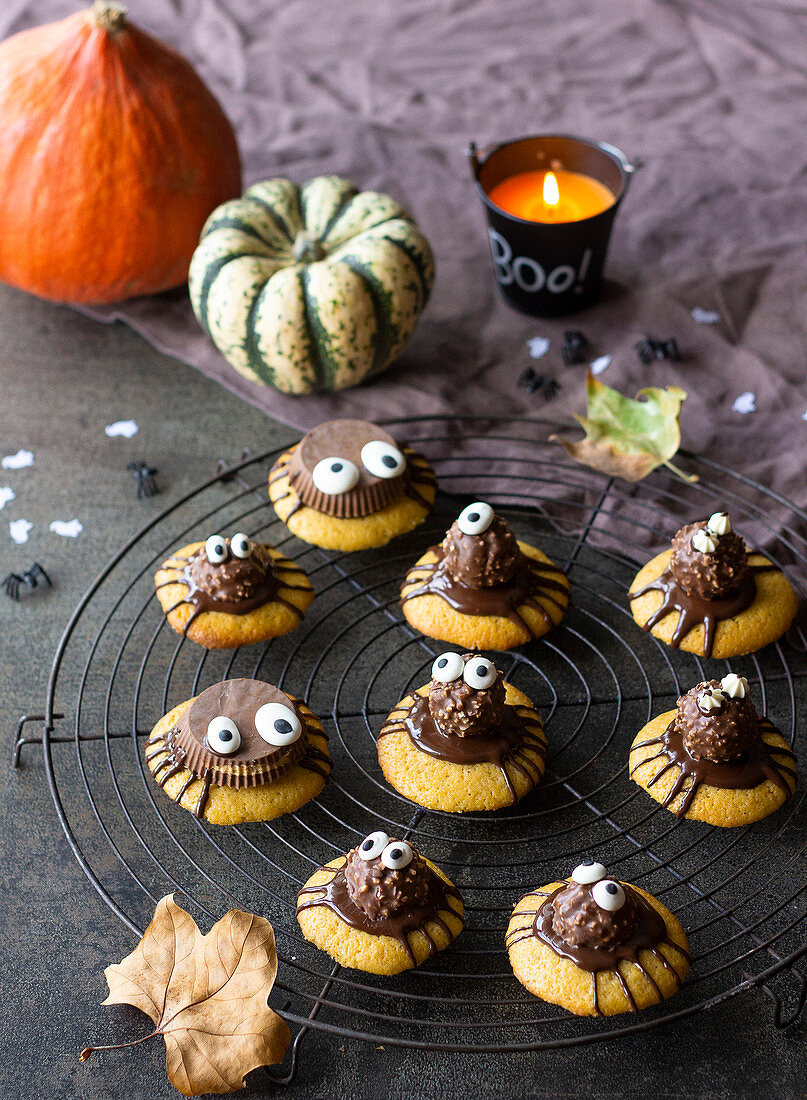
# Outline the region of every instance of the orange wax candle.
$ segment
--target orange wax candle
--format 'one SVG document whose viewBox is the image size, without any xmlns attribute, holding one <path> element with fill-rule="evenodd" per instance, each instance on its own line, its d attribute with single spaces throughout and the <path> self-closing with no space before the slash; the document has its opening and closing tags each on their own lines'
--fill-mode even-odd
<svg viewBox="0 0 807 1100">
<path fill-rule="evenodd" d="M 585 174 L 562 170 L 552 171 L 532 170 L 514 174 L 494 186 L 489 193 L 490 200 L 505 212 L 526 220 L 545 223 L 560 223 L 577 221 L 591 217 L 609 208 L 615 201 L 615 196 L 604 184 Z"/>
</svg>

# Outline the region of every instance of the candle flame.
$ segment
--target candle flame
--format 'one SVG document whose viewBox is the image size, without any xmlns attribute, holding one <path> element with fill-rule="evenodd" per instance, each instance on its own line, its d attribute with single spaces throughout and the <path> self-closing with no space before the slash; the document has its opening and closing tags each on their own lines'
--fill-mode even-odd
<svg viewBox="0 0 807 1100">
<path fill-rule="evenodd" d="M 556 176 L 550 171 L 545 174 L 543 185 L 543 200 L 546 205 L 553 206 L 557 205 L 559 201 L 559 190 Z"/>
</svg>

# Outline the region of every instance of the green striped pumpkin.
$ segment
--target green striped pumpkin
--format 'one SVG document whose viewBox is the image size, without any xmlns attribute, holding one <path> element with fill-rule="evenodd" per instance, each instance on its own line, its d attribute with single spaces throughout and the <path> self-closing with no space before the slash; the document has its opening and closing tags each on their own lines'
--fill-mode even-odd
<svg viewBox="0 0 807 1100">
<path fill-rule="evenodd" d="M 242 198 L 223 203 L 209 217 L 190 265 L 189 286 L 194 315 L 230 364 L 244 376 L 291 394 L 344 389 L 386 369 L 402 351 L 428 298 L 435 277 L 431 248 L 405 209 L 391 197 L 377 192 L 361 192 L 346 179 L 334 175 L 315 178 L 300 186 L 280 177 L 251 186 Z"/>
</svg>

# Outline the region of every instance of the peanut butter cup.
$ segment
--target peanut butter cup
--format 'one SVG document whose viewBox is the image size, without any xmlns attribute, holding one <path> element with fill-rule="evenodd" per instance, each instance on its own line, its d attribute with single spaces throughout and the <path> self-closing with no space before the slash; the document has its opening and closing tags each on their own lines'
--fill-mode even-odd
<svg viewBox="0 0 807 1100">
<path fill-rule="evenodd" d="M 718 825 L 731 826 L 756 820 L 775 810 L 790 797 L 795 786 L 795 756 L 783 737 L 768 719 L 758 715 L 749 694 L 747 679 L 730 673 L 721 680 L 702 681 L 679 698 L 676 710 L 658 717 L 641 731 L 630 748 L 630 776 L 659 802 L 680 817 L 691 817 Z"/>
<path fill-rule="evenodd" d="M 237 807 L 240 793 L 274 786 L 284 790 L 305 771 L 315 776 L 318 790 L 330 772 L 330 761 L 325 745 L 326 739 L 320 723 L 303 704 L 271 684 L 251 679 L 234 679 L 215 684 L 171 712 L 157 725 L 146 745 L 146 761 L 158 785 L 196 816 L 214 820 L 207 812 L 213 791 L 230 790 L 229 801 Z M 260 804 L 261 795 L 247 794 L 244 821 L 252 803 Z M 264 799 L 265 808 L 273 801 Z"/>
<path fill-rule="evenodd" d="M 343 964 L 376 973 L 395 973 L 418 964 L 453 942 L 462 927 L 463 906 L 459 892 L 440 870 L 417 852 L 409 842 L 392 838 L 380 830 L 368 835 L 356 848 L 321 868 L 298 893 L 298 919 L 305 936 Z M 351 928 L 348 937 L 334 934 L 334 920 Z"/>
<path fill-rule="evenodd" d="M 680 987 L 689 968 L 688 942 L 678 922 L 661 903 L 642 890 L 609 877 L 604 865 L 588 860 L 576 867 L 569 879 L 531 891 L 515 906 L 506 937 L 506 946 L 517 978 L 535 995 L 579 1014 L 603 1015 L 636 1010 L 659 1001 Z M 569 963 L 581 974 L 569 970 Z"/>
</svg>

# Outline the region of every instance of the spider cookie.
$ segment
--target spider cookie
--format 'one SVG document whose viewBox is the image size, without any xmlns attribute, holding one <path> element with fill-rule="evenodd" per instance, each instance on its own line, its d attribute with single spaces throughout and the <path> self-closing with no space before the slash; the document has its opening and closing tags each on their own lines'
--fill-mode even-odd
<svg viewBox="0 0 807 1100">
<path fill-rule="evenodd" d="M 748 681 L 730 672 L 724 679 L 701 682 L 677 700 L 677 709 L 657 716 L 639 732 L 630 750 L 629 764 L 631 778 L 666 808 L 680 817 L 703 821 L 716 826 L 732 827 L 756 821 L 776 811 L 792 794 L 796 784 L 795 757 L 784 737 L 768 719 L 758 715 L 748 692 Z"/>
<path fill-rule="evenodd" d="M 425 807 L 452 812 L 493 810 L 513 805 L 536 786 L 545 772 L 547 744 L 541 720 L 528 697 L 506 682 L 490 660 L 477 655 L 446 652 L 433 661 L 431 682 L 397 704 L 378 735 L 378 760 L 387 781 L 404 796 Z"/>
<path fill-rule="evenodd" d="M 314 597 L 311 585 L 303 570 L 270 546 L 255 542 L 239 531 L 229 539 L 219 535 L 183 547 L 162 564 L 155 576 L 158 599 L 173 630 L 208 648 L 236 648 L 288 633 L 299 623 Z"/>
<path fill-rule="evenodd" d="M 639 571 L 628 592 L 634 621 L 670 646 L 706 657 L 728 658 L 754 652 L 781 637 L 789 629 L 797 609 L 797 596 L 783 573 L 761 553 L 747 550 L 744 540 L 733 529 L 727 513 L 718 511 L 705 520 L 685 525 L 673 538 L 671 549 L 656 556 Z"/>
<path fill-rule="evenodd" d="M 462 929 L 464 906 L 458 890 L 435 864 L 419 854 L 408 842 L 389 838 L 385 832 L 375 831 L 365 838 L 355 849 L 319 868 L 298 893 L 297 917 L 304 936 L 342 965 L 377 974 L 393 975 L 416 966 L 451 944 Z"/>
<path fill-rule="evenodd" d="M 145 745 L 145 759 L 152 776 L 169 797 L 197 817 L 215 824 L 234 824 L 271 819 L 296 810 L 320 793 L 332 768 L 322 724 L 303 702 L 265 682 L 249 679 L 233 679 L 213 685 L 194 698 L 181 703 L 158 722 Z"/>
<path fill-rule="evenodd" d="M 269 494 L 279 518 L 302 540 L 327 549 L 354 551 L 386 545 L 391 539 L 418 526 L 431 511 L 436 491 L 436 478 L 426 459 L 409 447 L 398 444 L 384 429 L 367 421 L 345 419 L 325 422 L 307 433 L 300 442 L 279 457 L 269 474 Z"/>
<path fill-rule="evenodd" d="M 469 648 L 505 650 L 542 636 L 561 621 L 569 600 L 569 585 L 564 573 L 537 548 L 517 541 L 505 520 L 486 503 L 478 502 L 466 506 L 439 546 L 433 546 L 411 567 L 401 590 L 403 614 L 411 625 L 427 636 Z"/>
<path fill-rule="evenodd" d="M 679 990 L 689 969 L 688 940 L 679 922 L 660 901 L 640 888 L 608 878 L 604 865 L 588 860 L 576 867 L 570 878 L 535 889 L 523 897 L 513 910 L 505 942 L 515 977 L 535 996 L 581 1016 L 604 1016 L 639 1010 L 655 1004 Z"/>
</svg>

